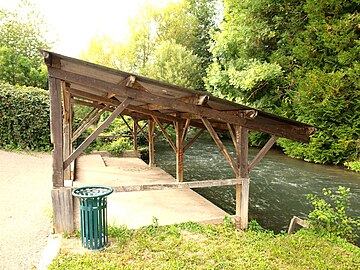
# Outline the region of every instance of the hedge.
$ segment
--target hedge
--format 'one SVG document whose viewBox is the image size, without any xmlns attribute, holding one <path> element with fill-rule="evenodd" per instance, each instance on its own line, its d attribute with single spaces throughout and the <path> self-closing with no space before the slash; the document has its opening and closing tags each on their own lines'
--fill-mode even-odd
<svg viewBox="0 0 360 270">
<path fill-rule="evenodd" d="M 47 151 L 51 149 L 49 120 L 50 116 L 49 96 L 47 91 L 38 88 L 13 86 L 5 83 L 0 83 L 0 147 L 4 149 L 30 150 L 41 151 Z"/>
</svg>

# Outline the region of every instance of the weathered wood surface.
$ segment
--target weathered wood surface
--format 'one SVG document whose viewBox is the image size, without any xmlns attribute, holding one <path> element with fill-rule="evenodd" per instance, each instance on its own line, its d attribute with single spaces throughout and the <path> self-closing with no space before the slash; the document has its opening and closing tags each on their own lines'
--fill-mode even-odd
<svg viewBox="0 0 360 270">
<path fill-rule="evenodd" d="M 176 180 L 179 182 L 183 182 L 184 178 L 184 150 L 183 142 L 182 138 L 184 137 L 183 134 L 185 132 L 184 127 L 185 129 L 185 122 L 183 121 L 177 121 L 179 122 L 175 122 L 176 140 L 176 151 L 175 149 L 176 155 Z"/>
<path fill-rule="evenodd" d="M 106 129 L 113 120 L 130 104 L 131 100 L 131 99 L 127 98 L 122 102 L 106 120 L 95 130 L 86 138 L 84 142 L 80 144 L 80 145 L 64 162 L 64 166 L 65 168 L 82 153 L 82 151 L 105 129 Z"/>
<path fill-rule="evenodd" d="M 162 124 L 157 117 L 153 116 L 154 121 L 156 122 L 160 129 L 162 133 L 163 134 L 174 151 L 175 153 L 176 151 L 176 147 L 172 140 L 168 134 L 166 130 L 163 126 Z"/>
<path fill-rule="evenodd" d="M 155 158 L 154 141 L 155 123 L 153 120 L 149 119 L 148 122 L 148 133 L 149 151 L 149 167 L 151 167 L 155 166 Z"/>
<path fill-rule="evenodd" d="M 196 181 L 184 182 L 174 183 L 154 184 L 134 185 L 120 186 L 112 187 L 115 192 L 125 192 L 146 191 L 160 190 L 181 189 L 203 188 L 205 187 L 225 186 L 234 185 L 242 185 L 242 182 L 247 179 L 236 178 L 238 179 L 215 180 Z"/>
<path fill-rule="evenodd" d="M 211 136 L 225 158 L 229 163 L 232 169 L 235 174 L 238 174 L 238 171 L 236 163 L 234 161 L 228 152 L 226 148 L 223 144 L 216 132 L 213 128 L 211 124 L 208 119 L 204 118 L 202 118 L 202 120 L 208 131 Z"/>
<path fill-rule="evenodd" d="M 240 229 L 248 229 L 248 219 L 249 197 L 249 185 L 250 183 L 248 167 L 248 129 L 241 126 L 235 126 L 236 136 L 236 141 L 238 145 L 237 150 L 237 159 L 238 173 L 237 177 L 245 179 L 244 180 L 241 186 L 237 185 L 236 188 L 236 215 L 240 215 Z"/>
<path fill-rule="evenodd" d="M 65 82 L 62 82 L 63 102 L 63 158 L 66 159 L 72 152 L 72 119 L 72 112 L 71 95 L 68 91 Z M 69 180 L 71 179 L 71 167 L 69 166 L 66 168 L 64 168 L 64 179 Z"/>
<path fill-rule="evenodd" d="M 307 221 L 304 220 L 296 216 L 293 216 L 293 217 L 290 222 L 289 229 L 288 227 L 288 232 L 286 233 L 291 234 L 293 232 L 294 232 L 296 225 L 298 225 L 304 228 L 309 228 L 310 226 Z"/>
<path fill-rule="evenodd" d="M 53 164 L 53 170 L 52 179 L 54 187 L 63 187 L 64 185 L 63 157 L 63 131 L 62 116 L 61 85 L 61 81 L 55 78 L 49 77 L 49 84 L 50 106 L 50 121 L 51 141 L 55 149 L 52 152 Z"/>
<path fill-rule="evenodd" d="M 56 188 L 51 191 L 52 203 L 53 207 L 54 219 L 54 227 L 56 233 L 63 232 L 73 232 L 74 228 L 73 203 L 72 188 Z"/>
<path fill-rule="evenodd" d="M 184 152 L 186 152 L 191 145 L 200 137 L 205 130 L 206 129 L 200 129 L 194 136 L 191 140 L 187 142 L 187 143 L 184 147 Z"/>
<path fill-rule="evenodd" d="M 278 138 L 278 137 L 273 135 L 269 140 L 262 148 L 257 154 L 251 162 L 248 168 L 248 169 L 250 173 L 256 165 L 258 163 L 259 163 L 266 154 L 271 148 L 274 144 Z"/>
</svg>

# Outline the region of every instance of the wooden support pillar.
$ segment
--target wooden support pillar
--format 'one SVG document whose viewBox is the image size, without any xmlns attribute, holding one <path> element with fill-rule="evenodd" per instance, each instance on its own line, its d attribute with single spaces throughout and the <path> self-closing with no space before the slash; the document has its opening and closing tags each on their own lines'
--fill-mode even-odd
<svg viewBox="0 0 360 270">
<path fill-rule="evenodd" d="M 183 143 L 185 138 L 184 134 L 185 130 L 185 122 L 183 121 L 177 121 L 179 122 L 175 122 L 176 140 L 176 178 L 178 182 L 183 182 L 184 178 L 184 147 Z"/>
<path fill-rule="evenodd" d="M 248 159 L 248 129 L 241 126 L 235 126 L 236 135 L 236 139 L 237 147 L 236 146 L 237 154 L 237 161 L 238 171 L 237 178 L 242 178 L 243 180 L 242 185 L 236 185 L 236 216 L 240 218 L 240 229 L 248 229 L 248 219 L 249 197 L 249 186 L 250 180 L 249 182 Z"/>
<path fill-rule="evenodd" d="M 72 152 L 72 113 L 71 96 L 69 92 L 67 91 L 66 87 L 65 82 L 62 83 L 63 101 L 63 154 L 63 158 L 65 159 L 69 157 L 69 156 Z M 69 167 L 64 168 L 64 179 L 69 180 L 71 179 L 71 166 L 67 166 Z"/>
<path fill-rule="evenodd" d="M 154 146 L 154 141 L 155 123 L 152 119 L 149 119 L 148 122 L 148 133 L 149 151 L 149 166 L 151 167 L 155 166 Z"/>
<path fill-rule="evenodd" d="M 54 225 L 55 233 L 66 232 L 71 233 L 74 229 L 73 206 L 72 188 L 67 188 L 61 187 L 63 188 L 54 188 L 51 192 L 52 201 L 54 217 Z"/>
<path fill-rule="evenodd" d="M 53 187 L 63 187 L 64 185 L 63 157 L 63 136 L 62 113 L 61 88 L 61 80 L 49 77 L 49 84 L 50 106 L 50 119 L 51 141 L 53 145 L 52 158 L 53 175 L 52 175 Z"/>
<path fill-rule="evenodd" d="M 137 133 L 138 135 L 137 124 L 138 120 L 135 118 L 133 118 L 133 139 L 134 151 L 137 151 L 138 149 L 138 138 Z"/>
</svg>

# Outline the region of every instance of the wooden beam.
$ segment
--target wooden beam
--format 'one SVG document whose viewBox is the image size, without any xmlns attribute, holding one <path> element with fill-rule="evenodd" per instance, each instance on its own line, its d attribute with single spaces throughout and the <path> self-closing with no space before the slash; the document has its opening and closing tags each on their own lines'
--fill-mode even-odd
<svg viewBox="0 0 360 270">
<path fill-rule="evenodd" d="M 236 216 L 240 216 L 240 229 L 247 229 L 248 225 L 248 218 L 249 196 L 249 183 L 250 183 L 248 167 L 248 129 L 241 126 L 235 126 L 236 134 L 236 139 L 238 146 L 237 156 L 238 174 L 237 178 L 243 178 L 244 180 L 241 186 L 236 184 Z"/>
<path fill-rule="evenodd" d="M 183 139 L 182 141 L 184 131 L 185 123 L 184 121 L 177 121 L 179 122 L 175 122 L 176 142 L 176 178 L 178 182 L 183 182 L 184 178 L 184 152 Z"/>
<path fill-rule="evenodd" d="M 204 117 L 225 122 L 242 125 L 245 120 L 243 112 L 232 112 L 220 111 L 205 107 L 187 103 L 170 98 L 154 95 L 150 93 L 136 89 L 111 83 L 90 77 L 69 72 L 55 68 L 48 67 L 49 75 L 66 81 L 75 83 L 115 93 L 121 97 L 128 97 L 141 102 L 154 104 L 167 107 L 170 103 L 173 109 L 182 112 L 188 112 Z"/>
<path fill-rule="evenodd" d="M 251 172 L 258 162 L 260 162 L 262 159 L 271 148 L 274 144 L 278 138 L 278 137 L 273 135 L 269 140 L 257 154 L 251 162 L 248 168 L 249 172 Z"/>
<path fill-rule="evenodd" d="M 229 154 L 226 148 L 223 144 L 216 132 L 213 128 L 211 124 L 208 119 L 204 118 L 202 118 L 202 120 L 209 133 L 225 158 L 229 163 L 232 169 L 237 176 L 238 174 L 238 168 L 236 164 L 232 158 Z"/>
<path fill-rule="evenodd" d="M 133 140 L 134 150 L 137 151 L 138 149 L 138 138 L 137 133 L 138 135 L 137 131 L 138 133 L 137 129 L 137 125 L 135 124 L 139 121 L 135 118 L 133 118 Z"/>
<path fill-rule="evenodd" d="M 64 187 L 64 181 L 63 158 L 63 133 L 62 112 L 61 89 L 61 81 L 58 79 L 49 76 L 49 84 L 50 106 L 50 121 L 51 141 L 54 148 L 52 152 L 52 158 L 53 162 L 52 164 L 53 170 L 52 179 L 53 183 L 53 187 Z"/>
<path fill-rule="evenodd" d="M 149 142 L 149 138 L 147 134 L 145 133 L 144 128 L 145 128 L 147 124 L 145 124 L 142 128 L 137 121 L 136 123 L 135 121 L 135 124 L 138 128 L 140 132 L 141 132 L 148 142 Z M 152 119 L 148 119 L 148 123 L 149 121 L 150 120 Z"/>
<path fill-rule="evenodd" d="M 104 112 L 107 111 L 107 106 L 104 107 L 104 108 L 97 110 L 96 114 L 95 114 L 90 118 L 88 118 L 88 120 L 74 132 L 72 139 L 72 143 L 73 142 L 86 130 L 96 121 L 97 121 Z"/>
<path fill-rule="evenodd" d="M 195 135 L 186 145 L 184 148 L 184 152 L 186 152 L 187 149 L 198 139 L 205 130 L 206 129 L 200 129 Z"/>
<path fill-rule="evenodd" d="M 81 154 L 84 149 L 101 133 L 104 129 L 108 127 L 108 126 L 119 114 L 130 104 L 131 100 L 130 98 L 126 98 L 114 111 L 97 129 L 93 131 L 77 149 L 64 161 L 64 167 L 66 167 Z"/>
<path fill-rule="evenodd" d="M 131 127 L 123 116 L 124 115 L 120 115 L 124 123 L 125 123 L 129 130 L 132 134 L 133 136 L 134 134 L 134 132 L 132 127 Z"/>
<path fill-rule="evenodd" d="M 309 223 L 302 219 L 296 216 L 293 216 L 293 217 L 290 222 L 289 229 L 288 227 L 288 232 L 287 232 L 289 236 L 295 229 L 296 225 L 298 225 L 304 228 L 308 228 L 310 227 Z"/>
<path fill-rule="evenodd" d="M 70 91 L 73 95 L 79 97 L 88 99 L 94 101 L 101 101 L 101 102 L 109 105 L 118 106 L 120 103 L 120 101 L 101 96 L 92 94 L 87 92 L 71 88 Z M 139 106 L 129 105 L 127 109 L 142 113 L 147 115 L 154 116 L 158 117 L 158 118 L 170 121 L 176 121 L 180 119 L 158 112 L 157 112 L 146 109 Z"/>
<path fill-rule="evenodd" d="M 72 188 L 65 188 L 60 188 L 52 189 L 51 194 L 52 201 L 54 220 L 54 225 L 55 233 L 59 233 L 63 232 L 72 233 L 74 229 L 73 208 L 73 203 Z"/>
<path fill-rule="evenodd" d="M 227 124 L 228 130 L 230 134 L 233 144 L 235 148 L 236 152 L 240 152 L 240 150 L 238 148 L 238 144 L 236 140 L 236 136 L 232 125 L 228 123 Z"/>
<path fill-rule="evenodd" d="M 168 134 L 165 129 L 162 125 L 162 124 L 157 117 L 153 116 L 154 121 L 156 122 L 160 129 L 163 134 L 174 151 L 175 153 L 176 151 L 176 147 L 172 140 Z"/>
<path fill-rule="evenodd" d="M 184 142 L 185 142 L 188 131 L 189 126 L 191 122 L 191 119 L 186 119 L 185 124 L 183 131 L 183 132 L 181 140 Z"/>
<path fill-rule="evenodd" d="M 227 179 L 225 180 L 215 180 L 195 181 L 191 181 L 179 183 L 164 183 L 154 184 L 136 185 L 120 186 L 112 187 L 115 192 L 128 192 L 145 191 L 162 190 L 185 189 L 200 188 L 220 186 L 241 185 L 244 179 Z"/>
<path fill-rule="evenodd" d="M 151 167 L 155 166 L 155 161 L 154 144 L 154 140 L 155 122 L 151 119 L 149 119 L 148 122 L 148 133 L 149 151 L 149 167 Z"/>
<path fill-rule="evenodd" d="M 69 92 L 67 91 L 66 87 L 65 82 L 62 82 L 63 96 L 63 159 L 65 159 L 71 154 L 72 150 L 72 115 L 71 96 Z M 69 165 L 67 168 L 64 168 L 64 179 L 69 180 L 71 179 L 71 169 Z"/>
<path fill-rule="evenodd" d="M 154 140 L 155 138 L 155 142 L 157 140 L 162 133 L 161 129 L 160 132 L 159 132 L 156 134 Z M 170 121 L 169 124 L 168 122 L 164 128 L 165 131 L 172 123 Z"/>
</svg>

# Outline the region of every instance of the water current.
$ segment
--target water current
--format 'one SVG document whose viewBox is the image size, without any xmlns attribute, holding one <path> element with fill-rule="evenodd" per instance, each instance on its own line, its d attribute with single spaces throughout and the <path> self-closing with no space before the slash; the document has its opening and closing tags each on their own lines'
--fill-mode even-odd
<svg viewBox="0 0 360 270">
<path fill-rule="evenodd" d="M 286 230 L 293 215 L 305 218 L 312 208 L 311 204 L 307 197 L 308 194 L 322 195 L 322 188 L 329 188 L 335 191 L 339 185 L 351 188 L 351 208 L 348 213 L 349 216 L 360 216 L 360 174 L 348 171 L 340 167 L 315 164 L 287 157 L 278 150 L 270 150 L 263 160 L 254 168 L 250 175 L 250 188 L 249 219 L 255 219 L 265 228 L 276 231 Z M 211 138 L 203 135 L 186 151 L 184 165 L 184 175 L 185 181 L 222 179 L 235 178 L 229 164 L 214 143 Z M 230 214 L 234 214 L 235 208 L 235 186 L 217 187 L 196 189 L 197 192 Z M 155 143 L 155 157 L 157 165 L 174 176 L 175 172 L 175 155 L 167 141 Z M 223 141 L 227 149 L 234 157 L 234 149 L 231 141 Z M 250 160 L 254 157 L 259 149 L 251 148 L 249 154 Z"/>
</svg>

